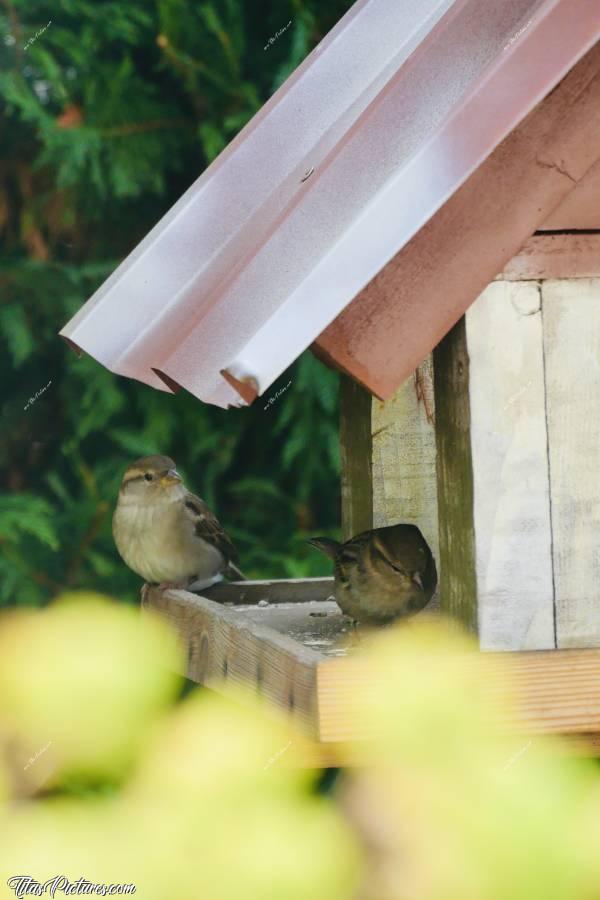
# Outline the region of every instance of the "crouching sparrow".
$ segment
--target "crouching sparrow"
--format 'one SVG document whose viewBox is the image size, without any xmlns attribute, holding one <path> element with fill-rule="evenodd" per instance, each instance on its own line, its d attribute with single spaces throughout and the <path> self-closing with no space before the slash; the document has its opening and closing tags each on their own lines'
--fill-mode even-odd
<svg viewBox="0 0 600 900">
<path fill-rule="evenodd" d="M 118 552 L 128 567 L 148 582 L 200 589 L 222 580 L 224 575 L 234 579 L 244 579 L 243 575 L 235 564 L 237 556 L 233 543 L 205 503 L 186 489 L 172 459 L 157 455 L 139 459 L 129 465 L 123 477 L 112 524 L 114 538 Z"/>
<path fill-rule="evenodd" d="M 320 536 L 308 542 L 334 560 L 334 586 L 335 598 L 343 613 L 359 623 L 385 624 L 420 611 L 429 602 L 437 586 L 437 573 L 434 559 L 430 549 L 419 529 L 411 524 L 397 524 L 360 533 L 344 543 Z"/>
</svg>

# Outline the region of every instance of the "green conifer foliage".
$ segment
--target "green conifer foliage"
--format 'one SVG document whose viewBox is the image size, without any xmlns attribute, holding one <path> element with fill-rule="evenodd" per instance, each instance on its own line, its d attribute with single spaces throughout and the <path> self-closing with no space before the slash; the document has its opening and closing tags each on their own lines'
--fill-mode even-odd
<svg viewBox="0 0 600 900">
<path fill-rule="evenodd" d="M 352 4 L 347 0 L 252 0 L 218 0 L 194 3 L 183 0 L 0 0 L 0 333 L 2 344 L 0 474 L 0 604 L 40 605 L 68 586 L 102 590 L 126 600 L 136 600 L 139 581 L 118 559 L 110 533 L 112 507 L 124 466 L 135 456 L 157 452 L 173 455 L 191 488 L 207 500 L 238 544 L 244 569 L 252 577 L 279 577 L 324 574 L 328 566 L 302 542 L 309 532 L 334 532 L 339 518 L 337 375 L 305 353 L 251 409 L 227 412 L 204 405 L 187 394 L 171 396 L 111 374 L 90 358 L 77 358 L 56 333 Z"/>
</svg>

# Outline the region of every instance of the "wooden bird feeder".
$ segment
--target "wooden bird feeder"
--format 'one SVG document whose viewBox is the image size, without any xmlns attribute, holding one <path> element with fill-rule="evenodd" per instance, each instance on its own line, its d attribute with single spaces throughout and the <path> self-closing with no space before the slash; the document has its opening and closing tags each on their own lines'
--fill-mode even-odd
<svg viewBox="0 0 600 900">
<path fill-rule="evenodd" d="M 146 586 L 142 606 L 163 616 L 177 632 L 185 652 L 186 665 L 181 673 L 193 681 L 219 691 L 231 684 L 251 687 L 288 714 L 313 744 L 315 766 L 339 762 L 338 747 L 341 741 L 356 746 L 360 761 L 360 743 L 365 738 L 356 722 L 343 712 L 359 684 L 377 693 L 382 687 L 364 659 L 360 659 L 360 635 L 356 635 L 331 598 L 332 578 L 319 578 L 303 580 L 237 583 L 210 589 L 211 598 L 179 590 L 164 591 Z M 531 737 L 536 734 L 559 734 L 568 739 L 574 752 L 582 754 L 600 753 L 600 650 L 574 650 L 487 654 L 490 699 L 505 688 L 508 679 L 514 680 L 519 704 L 517 720 L 504 723 L 509 731 Z M 343 759 L 349 760 L 347 745 Z"/>
<path fill-rule="evenodd" d="M 439 605 L 478 636 L 482 651 L 500 651 L 517 674 L 522 704 L 530 730 L 600 735 L 600 483 L 600 44 L 600 5 L 586 0 L 423 0 L 418 5 L 389 0 L 360 0 L 61 333 L 114 371 L 171 391 L 183 386 L 201 400 L 223 406 L 252 402 L 307 346 L 344 373 L 341 401 L 342 513 L 344 535 L 401 521 L 418 524 L 433 549 L 440 575 Z M 229 680 L 249 682 L 295 716 L 322 744 L 358 736 L 339 713 L 338 699 L 368 676 L 331 598 L 330 580 L 218 586 L 204 598 L 180 591 L 146 591 L 145 604 L 172 620 L 187 647 L 187 677 L 211 686 Z"/>
<path fill-rule="evenodd" d="M 469 179 L 432 220 L 385 268 L 319 339 L 315 352 L 354 375 L 343 377 L 341 400 L 342 512 L 344 536 L 402 520 L 418 524 L 434 550 L 440 574 L 439 606 L 478 635 L 483 650 L 515 652 L 503 656 L 516 673 L 524 712 L 531 731 L 582 736 L 588 749 L 600 741 L 600 606 L 600 165 L 600 48 L 595 48 Z M 359 735 L 339 714 L 337 701 L 367 674 L 355 655 L 348 627 L 332 599 L 330 579 L 223 586 L 202 597 L 179 591 L 146 593 L 145 605 L 161 612 L 178 628 L 188 652 L 187 677 L 216 688 L 226 680 L 250 684 L 284 708 L 324 747 Z M 390 394 L 384 380 L 389 373 L 390 347 L 423 347 L 437 335 L 444 337 L 387 400 L 371 393 Z M 422 319 L 406 296 L 417 296 L 428 314 L 424 333 L 414 334 Z M 550 146 L 564 165 L 545 165 Z M 508 260 L 505 251 L 521 242 L 521 249 Z M 498 275 L 484 277 L 495 264 Z M 531 234 L 523 245 L 523 228 Z"/>
</svg>

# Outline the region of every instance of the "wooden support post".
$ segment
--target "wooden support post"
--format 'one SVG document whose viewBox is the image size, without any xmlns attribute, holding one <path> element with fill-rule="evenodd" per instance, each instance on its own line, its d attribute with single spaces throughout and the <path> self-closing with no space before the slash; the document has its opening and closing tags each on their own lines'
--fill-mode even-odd
<svg viewBox="0 0 600 900">
<path fill-rule="evenodd" d="M 342 517 L 342 532 L 344 540 L 373 527 L 373 507 L 371 413 L 372 398 L 369 392 L 348 376 L 340 376 L 340 445 L 341 467 Z"/>
<path fill-rule="evenodd" d="M 440 556 L 440 601 L 442 611 L 463 623 L 468 630 L 475 631 L 477 627 L 477 595 L 475 573 L 475 551 L 472 515 L 473 503 L 473 485 L 470 438 L 469 375 L 469 360 L 466 345 L 465 321 L 463 317 L 446 336 L 434 351 L 437 463 L 438 511 Z"/>
<path fill-rule="evenodd" d="M 406 381 L 389 401 L 378 401 L 350 379 L 344 379 L 341 408 L 343 532 L 346 538 L 368 528 L 406 522 L 418 525 L 431 547 L 437 563 L 439 559 L 435 457 L 435 409 L 432 360 L 429 356 L 415 373 Z"/>
<path fill-rule="evenodd" d="M 552 546 L 545 404 L 541 301 L 539 284 L 532 282 L 495 282 L 487 288 L 436 351 L 436 401 L 440 414 L 438 421 L 438 466 L 442 571 L 442 607 L 478 632 L 483 649 L 542 649 L 555 647 L 552 572 Z"/>
<path fill-rule="evenodd" d="M 415 524 L 421 529 L 432 549 L 435 559 L 439 562 L 437 507 L 435 427 L 435 409 L 432 356 L 428 356 L 411 377 L 407 379 L 389 401 L 373 399 L 371 417 L 373 452 L 373 519 L 375 528 L 404 521 Z"/>
<path fill-rule="evenodd" d="M 561 648 L 600 647 L 600 300 L 600 278 L 542 282 L 542 296 L 551 505 L 554 553 L 553 557 L 556 615 L 557 646 Z"/>
</svg>

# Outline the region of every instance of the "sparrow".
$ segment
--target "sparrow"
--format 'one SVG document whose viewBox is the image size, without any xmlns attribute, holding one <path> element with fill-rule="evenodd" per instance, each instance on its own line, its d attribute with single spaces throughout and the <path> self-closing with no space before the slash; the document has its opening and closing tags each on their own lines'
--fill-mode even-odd
<svg viewBox="0 0 600 900">
<path fill-rule="evenodd" d="M 344 614 L 358 622 L 373 624 L 386 624 L 419 611 L 425 607 L 433 595 L 437 585 L 437 571 L 432 553 L 419 528 L 411 524 L 398 524 L 362 532 L 343 543 L 324 537 L 311 538 L 308 542 L 334 560 L 334 592 L 336 601 Z"/>
<path fill-rule="evenodd" d="M 146 581 L 172 587 L 203 588 L 222 580 L 225 575 L 231 578 L 243 580 L 244 576 L 236 566 L 237 554 L 232 542 L 204 501 L 188 491 L 176 469 L 173 460 L 166 456 L 155 455 L 142 458 L 130 464 L 124 473 L 112 522 L 113 535 L 118 552 L 126 565 Z"/>
</svg>

